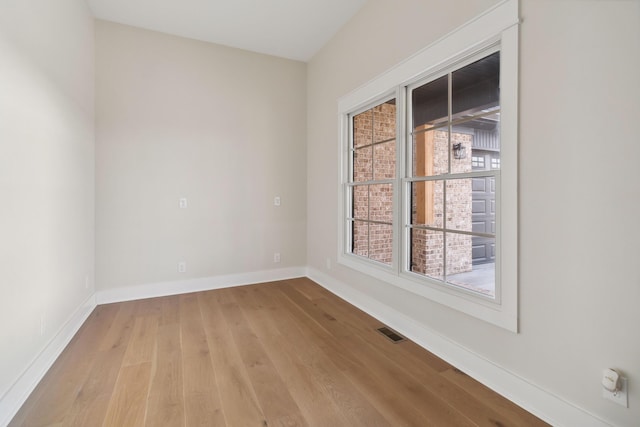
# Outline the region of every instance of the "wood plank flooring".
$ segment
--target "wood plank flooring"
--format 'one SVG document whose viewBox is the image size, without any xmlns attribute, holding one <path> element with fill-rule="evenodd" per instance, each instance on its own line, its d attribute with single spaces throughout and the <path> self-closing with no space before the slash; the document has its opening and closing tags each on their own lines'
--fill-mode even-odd
<svg viewBox="0 0 640 427">
<path fill-rule="evenodd" d="M 376 331 L 382 324 L 305 278 L 293 280 L 98 306 L 11 422 L 10 426 L 214 426 L 241 427 L 304 426 L 334 427 L 341 426 L 542 426 L 543 422 L 410 341 L 394 343 Z"/>
</svg>

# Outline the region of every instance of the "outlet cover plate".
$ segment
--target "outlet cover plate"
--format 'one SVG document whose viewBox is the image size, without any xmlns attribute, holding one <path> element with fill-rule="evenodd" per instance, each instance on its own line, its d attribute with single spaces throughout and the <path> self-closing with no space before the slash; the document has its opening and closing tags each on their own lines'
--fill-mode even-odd
<svg viewBox="0 0 640 427">
<path fill-rule="evenodd" d="M 180 262 L 178 262 L 178 273 L 185 273 L 186 271 L 186 262 L 182 261 Z"/>
<path fill-rule="evenodd" d="M 604 388 L 602 390 L 602 397 L 606 399 L 610 400 L 626 408 L 628 408 L 627 378 L 621 377 L 619 381 L 620 389 L 615 394 L 609 391 Z"/>
</svg>

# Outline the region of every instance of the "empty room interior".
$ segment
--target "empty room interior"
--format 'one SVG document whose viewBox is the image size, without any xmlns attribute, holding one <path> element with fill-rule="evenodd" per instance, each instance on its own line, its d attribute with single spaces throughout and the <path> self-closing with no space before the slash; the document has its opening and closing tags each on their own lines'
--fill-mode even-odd
<svg viewBox="0 0 640 427">
<path fill-rule="evenodd" d="M 640 238 L 640 137 L 640 1 L 634 0 L 352 0 L 212 1 L 0 0 L 0 426 L 86 425 L 367 426 L 487 425 L 640 426 L 640 275 L 636 270 Z"/>
</svg>

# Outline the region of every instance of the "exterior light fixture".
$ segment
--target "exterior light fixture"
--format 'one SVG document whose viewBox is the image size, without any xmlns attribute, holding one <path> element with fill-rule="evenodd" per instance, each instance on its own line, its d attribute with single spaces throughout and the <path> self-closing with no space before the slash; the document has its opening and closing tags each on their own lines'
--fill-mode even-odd
<svg viewBox="0 0 640 427">
<path fill-rule="evenodd" d="M 453 152 L 455 160 L 456 159 L 464 159 L 466 156 L 466 149 L 462 144 L 461 142 L 452 145 Z"/>
</svg>

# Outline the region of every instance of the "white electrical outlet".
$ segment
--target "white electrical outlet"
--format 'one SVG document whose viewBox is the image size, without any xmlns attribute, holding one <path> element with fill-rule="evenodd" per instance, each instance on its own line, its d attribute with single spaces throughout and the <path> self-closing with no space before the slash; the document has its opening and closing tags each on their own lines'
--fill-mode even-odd
<svg viewBox="0 0 640 427">
<path fill-rule="evenodd" d="M 182 262 L 178 262 L 178 273 L 185 273 L 186 271 L 186 262 L 184 261 L 180 261 Z"/>
<path fill-rule="evenodd" d="M 281 198 L 279 196 L 275 196 L 277 197 L 274 197 L 274 206 L 281 206 Z"/>
<path fill-rule="evenodd" d="M 273 261 L 274 263 L 278 263 L 282 260 L 281 259 L 280 253 L 276 253 L 278 252 L 274 253 L 273 257 Z"/>
<path fill-rule="evenodd" d="M 614 392 L 610 391 L 603 387 L 602 390 L 602 397 L 606 399 L 610 400 L 628 409 L 627 377 L 620 377 L 618 381 L 618 390 Z"/>
<path fill-rule="evenodd" d="M 188 207 L 187 198 L 180 198 L 179 201 L 179 208 L 184 209 L 186 209 Z"/>
</svg>

